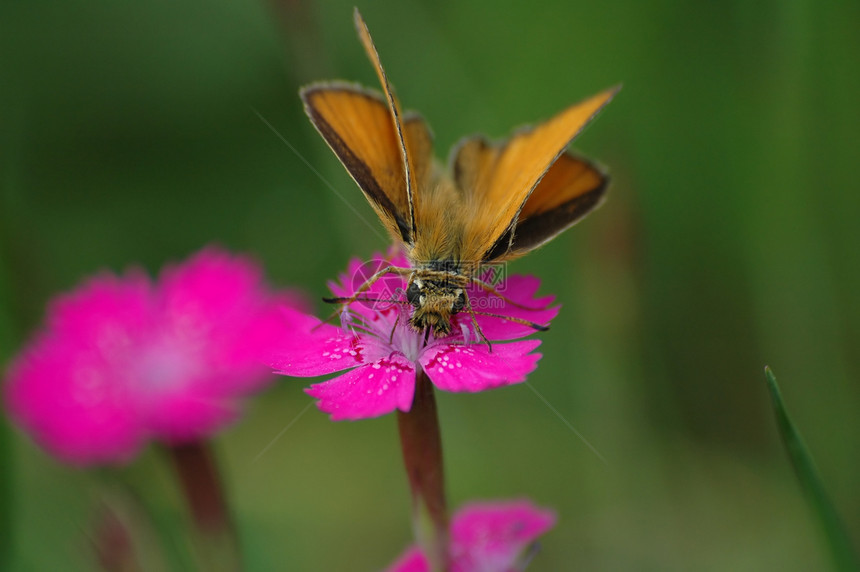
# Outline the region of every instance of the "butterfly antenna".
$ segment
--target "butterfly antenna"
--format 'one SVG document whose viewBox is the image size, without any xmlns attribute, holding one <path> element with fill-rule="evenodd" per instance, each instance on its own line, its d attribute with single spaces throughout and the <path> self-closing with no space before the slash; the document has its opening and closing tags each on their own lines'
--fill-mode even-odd
<svg viewBox="0 0 860 572">
<path fill-rule="evenodd" d="M 386 299 L 363 297 L 323 297 L 322 301 L 326 303 L 335 304 L 339 304 L 345 307 L 350 303 L 356 301 L 380 303 L 400 304 L 404 305 L 409 303 L 405 301 L 397 299 Z M 312 332 L 322 325 L 330 322 L 340 315 L 340 309 L 334 311 L 331 315 L 312 328 Z"/>
<path fill-rule="evenodd" d="M 397 267 L 389 264 L 375 273 L 369 278 L 354 292 L 352 296 L 348 297 L 323 298 L 323 302 L 332 303 L 348 304 L 359 299 L 363 293 L 367 291 L 372 285 L 385 275 L 391 273 L 403 275 L 413 272 L 408 268 Z"/>
<path fill-rule="evenodd" d="M 354 302 L 371 302 L 388 303 L 406 305 L 409 303 L 405 300 L 363 297 L 323 297 L 322 301 L 329 304 L 336 304 L 347 305 Z"/>
</svg>

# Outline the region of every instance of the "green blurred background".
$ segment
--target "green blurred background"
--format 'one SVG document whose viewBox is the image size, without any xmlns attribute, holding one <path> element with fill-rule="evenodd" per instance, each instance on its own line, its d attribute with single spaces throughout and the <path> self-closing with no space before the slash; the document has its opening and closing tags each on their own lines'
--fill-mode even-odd
<svg viewBox="0 0 860 572">
<path fill-rule="evenodd" d="M 481 395 L 439 395 L 450 501 L 455 506 L 472 499 L 528 497 L 559 512 L 559 525 L 545 537 L 531 570 L 814 570 L 827 566 L 827 555 L 777 438 L 766 394 L 763 366 L 770 363 L 852 537 L 860 538 L 860 187 L 860 33 L 860 4 L 847 2 L 642 2 L 638 0 L 510 3 L 405 0 L 360 6 L 404 106 L 422 111 L 434 129 L 440 159 L 460 136 L 478 131 L 497 137 L 622 80 L 625 88 L 574 146 L 608 166 L 614 178 L 609 200 L 601 210 L 545 248 L 514 264 L 514 271 L 536 273 L 564 307 L 543 341 L 544 360 L 526 384 Z M 303 287 L 316 300 L 350 256 L 366 257 L 386 244 L 361 218 L 380 228 L 357 188 L 303 116 L 296 88 L 311 80 L 341 78 L 376 85 L 352 27 L 352 2 L 235 0 L 118 4 L 101 2 L 4 2 L 0 8 L 0 174 L 0 361 L 6 363 L 41 320 L 45 301 L 100 269 L 142 264 L 151 271 L 213 242 L 258 256 L 274 285 Z M 376 570 L 390 562 L 410 540 L 408 498 L 394 416 L 357 423 L 333 423 L 309 405 L 302 380 L 283 379 L 249 404 L 247 417 L 216 440 L 251 570 Z M 0 417 L 0 569 L 93 569 L 89 533 L 99 483 L 92 475 L 58 465 Z M 172 539 L 167 554 L 181 553 L 183 514 L 169 471 L 157 449 L 121 472 L 143 495 Z M 537 395 L 537 391 L 606 458 L 605 465 Z M 257 460 L 259 453 L 304 410 L 304 414 Z"/>
</svg>

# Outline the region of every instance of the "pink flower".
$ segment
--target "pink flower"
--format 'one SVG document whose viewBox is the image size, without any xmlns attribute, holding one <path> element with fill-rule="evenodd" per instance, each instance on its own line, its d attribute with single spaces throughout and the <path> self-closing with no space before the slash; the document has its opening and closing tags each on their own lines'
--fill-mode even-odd
<svg viewBox="0 0 860 572">
<path fill-rule="evenodd" d="M 524 569 L 531 554 L 527 549 L 537 538 L 554 526 L 556 518 L 552 511 L 538 508 L 528 501 L 474 503 L 464 506 L 454 515 L 450 532 L 451 572 L 518 572 Z M 409 549 L 389 568 L 387 572 L 430 572 L 429 563 L 419 548 L 414 546 Z"/>
<path fill-rule="evenodd" d="M 497 344 L 534 333 L 530 326 L 501 318 L 477 315 L 477 320 L 484 335 L 493 343 L 491 351 L 475 332 L 468 312 L 463 311 L 452 316 L 452 334 L 438 338 L 430 336 L 425 346 L 424 333 L 414 331 L 408 324 L 410 308 L 403 303 L 406 279 L 397 275 L 389 275 L 373 284 L 362 296 L 376 302 L 354 302 L 344 311 L 342 328 L 322 323 L 314 317 L 287 310 L 287 319 L 296 326 L 269 362 L 280 374 L 302 377 L 318 376 L 349 370 L 331 380 L 313 385 L 305 391 L 318 400 L 318 406 L 334 420 L 370 418 L 398 410 L 409 411 L 413 400 L 417 368 L 422 368 L 438 389 L 456 392 L 476 392 L 524 381 L 541 356 L 533 352 L 540 343 L 537 339 Z M 469 299 L 475 310 L 527 320 L 544 326 L 558 313 L 558 307 L 546 308 L 554 297 L 534 298 L 540 282 L 534 277 L 515 275 L 497 285 L 499 291 L 522 307 L 518 307 L 476 286 L 469 288 Z M 389 263 L 378 257 L 366 265 L 355 259 L 349 265 L 348 273 L 329 286 L 336 296 L 350 297 L 374 272 Z M 407 263 L 401 259 L 392 261 L 398 265 Z"/>
<path fill-rule="evenodd" d="M 272 380 L 259 358 L 270 351 L 271 340 L 282 337 L 285 326 L 280 307 L 299 302 L 294 294 L 269 292 L 262 283 L 261 269 L 253 261 L 209 247 L 180 265 L 166 267 L 156 285 L 141 270 L 131 270 L 121 277 L 106 273 L 93 277 L 73 292 L 59 296 L 48 307 L 46 325 L 11 364 L 5 389 L 6 404 L 13 419 L 45 448 L 64 461 L 79 464 L 126 462 L 134 457 L 148 439 L 153 438 L 172 444 L 195 441 L 211 434 L 239 416 L 239 398 L 260 390 Z"/>
</svg>

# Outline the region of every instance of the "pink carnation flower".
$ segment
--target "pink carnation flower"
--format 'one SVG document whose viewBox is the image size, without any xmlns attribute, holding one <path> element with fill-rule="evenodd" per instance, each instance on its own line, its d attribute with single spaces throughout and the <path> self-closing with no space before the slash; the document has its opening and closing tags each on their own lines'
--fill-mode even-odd
<svg viewBox="0 0 860 572">
<path fill-rule="evenodd" d="M 11 364 L 5 389 L 6 404 L 13 419 L 51 453 L 65 461 L 78 464 L 126 462 L 135 456 L 149 437 L 177 445 L 206 437 L 236 418 L 239 412 L 239 398 L 260 390 L 272 380 L 259 358 L 270 350 L 272 340 L 283 336 L 282 306 L 299 303 L 295 294 L 269 292 L 263 284 L 260 267 L 250 260 L 209 247 L 180 265 L 166 267 L 156 285 L 140 270 L 130 270 L 123 277 L 105 273 L 92 278 L 77 289 L 54 300 L 47 310 L 46 325 Z"/>
<path fill-rule="evenodd" d="M 438 389 L 455 392 L 476 392 L 524 381 L 541 356 L 534 352 L 541 342 L 535 339 L 506 343 L 495 343 L 523 337 L 535 332 L 531 326 L 496 317 L 476 316 L 485 337 L 492 342 L 492 351 L 476 334 L 468 312 L 464 311 L 452 316 L 452 334 L 438 338 L 430 336 L 425 346 L 424 333 L 414 331 L 408 324 L 410 308 L 402 303 L 407 280 L 397 275 L 389 275 L 373 284 L 362 296 L 378 302 L 354 302 L 344 311 L 342 328 L 322 323 L 314 317 L 287 310 L 288 320 L 296 326 L 269 361 L 279 374 L 302 377 L 318 376 L 350 370 L 328 381 L 313 385 L 305 391 L 318 400 L 318 407 L 334 420 L 371 418 L 398 410 L 409 411 L 413 400 L 417 368 L 422 368 Z M 558 307 L 547 308 L 554 297 L 534 298 L 540 282 L 536 277 L 513 275 L 496 287 L 507 297 L 525 308 L 518 307 L 476 286 L 468 291 L 471 304 L 476 310 L 522 319 L 546 326 L 557 313 Z M 377 257 L 366 265 L 355 259 L 349 264 L 348 273 L 329 286 L 336 297 L 352 296 L 373 273 L 389 262 Z M 400 259 L 393 264 L 402 265 L 407 261 Z"/>
<path fill-rule="evenodd" d="M 554 526 L 556 518 L 552 511 L 538 508 L 528 501 L 474 503 L 463 507 L 454 515 L 450 531 L 451 572 L 522 572 L 531 554 L 527 549 L 540 536 Z M 428 560 L 416 545 L 408 549 L 386 572 L 430 572 Z"/>
</svg>

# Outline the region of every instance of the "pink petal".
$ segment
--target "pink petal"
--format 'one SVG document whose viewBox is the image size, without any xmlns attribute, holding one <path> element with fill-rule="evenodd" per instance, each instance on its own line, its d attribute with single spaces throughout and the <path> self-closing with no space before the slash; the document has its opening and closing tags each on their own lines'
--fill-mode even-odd
<svg viewBox="0 0 860 572">
<path fill-rule="evenodd" d="M 415 371 L 412 364 L 400 356 L 394 355 L 388 358 L 383 358 L 371 364 L 364 365 L 326 382 L 315 384 L 305 391 L 317 400 L 319 409 L 331 415 L 332 420 L 353 420 L 376 417 L 397 410 L 407 411 L 411 408 L 415 384 Z"/>
<path fill-rule="evenodd" d="M 284 320 L 282 310 L 283 304 L 279 301 L 266 305 L 247 317 L 245 325 L 235 324 L 235 332 L 224 349 L 226 355 L 221 367 L 216 366 L 215 360 L 210 355 L 208 359 L 211 366 L 218 393 L 230 393 L 234 395 L 244 395 L 258 391 L 273 382 L 271 368 L 266 365 L 266 358 L 270 357 L 280 340 L 284 339 L 292 330 L 292 324 Z"/>
<path fill-rule="evenodd" d="M 356 300 L 349 305 L 349 310 L 367 319 L 375 319 L 378 311 L 385 311 L 405 304 L 405 297 L 406 279 L 401 275 L 392 273 L 381 276 L 372 285 L 362 292 L 360 296 L 370 300 Z M 352 259 L 349 264 L 346 273 L 339 275 L 337 282 L 330 282 L 329 287 L 334 295 L 338 297 L 350 297 L 365 285 L 374 274 L 380 270 L 389 266 L 400 267 L 408 267 L 407 260 L 399 256 L 386 259 L 377 254 L 371 260 L 364 262 L 358 259 Z"/>
<path fill-rule="evenodd" d="M 376 253 L 367 262 L 357 258 L 350 259 L 346 272 L 338 275 L 338 282 L 330 283 L 333 293 L 337 296 L 350 296 L 365 284 L 371 276 L 386 266 L 392 266 L 402 268 L 408 268 L 409 264 L 406 258 L 399 254 L 386 256 Z M 381 292 L 384 288 L 377 283 L 371 287 L 371 291 Z M 397 281 L 403 281 L 403 277 L 398 277 Z"/>
<path fill-rule="evenodd" d="M 514 304 L 494 294 L 485 291 L 479 287 L 472 287 L 469 291 L 470 304 L 476 311 L 524 320 L 545 326 L 557 315 L 560 308 L 558 306 L 550 307 L 554 297 L 550 296 L 538 298 L 533 297 L 540 284 L 540 280 L 533 276 L 513 275 L 497 286 L 499 293 L 514 302 Z M 530 326 L 499 318 L 478 315 L 478 321 L 485 336 L 491 340 L 508 340 L 530 335 L 538 331 Z M 470 320 L 468 313 L 463 312 L 457 315 L 458 323 L 469 324 Z"/>
<path fill-rule="evenodd" d="M 13 420 L 51 454 L 68 463 L 79 465 L 106 462 L 125 462 L 131 459 L 142 446 L 144 434 L 133 415 L 133 407 L 127 396 L 100 367 L 98 360 L 91 360 L 49 343 L 36 347 L 13 363 L 8 374 L 8 382 L 4 388 L 6 405 Z"/>
<path fill-rule="evenodd" d="M 262 360 L 271 350 L 275 341 L 286 335 L 289 324 L 282 319 L 278 304 L 289 297 L 287 293 L 270 294 L 263 283 L 260 267 L 247 257 L 232 255 L 210 246 L 181 265 L 167 268 L 162 274 L 158 293 L 158 327 L 154 339 L 141 357 L 146 359 L 138 365 L 138 373 L 145 381 L 137 387 L 141 418 L 153 434 L 171 442 L 195 439 L 211 433 L 236 418 L 238 407 L 234 400 L 270 384 L 273 380 Z"/>
<path fill-rule="evenodd" d="M 525 548 L 535 540 L 554 526 L 556 518 L 552 511 L 538 508 L 525 499 L 520 501 L 473 503 L 462 507 L 457 513 L 451 526 L 452 548 L 452 555 L 462 570 L 511 570 Z"/>
<path fill-rule="evenodd" d="M 81 346 L 92 345 L 98 350 L 107 352 L 120 351 L 136 340 L 140 333 L 151 326 L 151 286 L 146 275 L 134 268 L 124 277 L 103 273 L 88 280 L 72 292 L 58 295 L 49 305 L 46 318 L 47 330 L 59 338 L 64 338 Z"/>
<path fill-rule="evenodd" d="M 485 344 L 458 345 L 437 343 L 427 348 L 419 358 L 419 362 L 435 385 L 442 390 L 456 392 L 475 392 L 524 381 L 528 373 L 532 372 L 541 356 L 531 352 L 540 345 L 540 340 L 525 340 L 525 341 L 497 344 L 493 344 L 491 353 Z"/>
<path fill-rule="evenodd" d="M 47 321 L 55 328 L 38 335 L 13 363 L 9 371 L 5 388 L 6 403 L 12 418 L 50 452 L 63 460 L 76 464 L 100 462 L 125 462 L 135 455 L 141 446 L 145 434 L 134 415 L 136 405 L 124 382 L 127 359 L 148 323 L 147 284 L 138 273 L 124 281 L 112 276 L 102 276 L 91 280 L 75 292 L 61 296 L 51 305 Z"/>
<path fill-rule="evenodd" d="M 510 302 L 477 286 L 469 287 L 469 301 L 476 311 L 524 320 L 545 326 L 558 314 L 559 306 L 549 307 L 554 298 L 550 296 L 535 298 L 541 280 L 533 276 L 513 275 L 495 285 L 498 293 L 515 303 Z M 387 299 L 400 301 L 399 307 L 403 307 L 407 279 L 400 275 L 390 274 L 384 276 L 362 293 L 362 297 L 379 301 L 357 301 L 350 304 L 349 310 L 367 319 L 375 320 L 377 312 L 393 306 L 396 302 L 387 303 Z M 363 262 L 358 259 L 351 259 L 346 272 L 338 276 L 338 282 L 330 282 L 329 286 L 335 296 L 348 297 L 362 287 L 374 273 L 388 265 L 409 268 L 408 260 L 401 256 L 385 259 L 376 254 L 370 261 Z M 530 335 L 538 331 L 533 327 L 501 318 L 478 315 L 477 319 L 485 336 L 491 340 L 510 340 Z M 455 333 L 459 327 L 474 328 L 470 316 L 466 311 L 454 316 Z"/>
<path fill-rule="evenodd" d="M 304 377 L 311 377 L 323 375 L 362 365 L 368 362 L 365 358 L 366 345 L 360 336 L 328 324 L 322 324 L 318 319 L 289 308 L 283 308 L 282 313 L 284 322 L 293 325 L 291 330 L 282 337 L 275 350 L 265 362 L 278 373 L 291 376 Z"/>
<path fill-rule="evenodd" d="M 72 293 L 59 296 L 49 307 L 46 332 L 38 335 L 12 364 L 4 391 L 12 419 L 60 459 L 80 464 L 123 462 L 134 456 L 147 438 L 154 437 L 170 441 L 205 437 L 236 417 L 239 408 L 238 399 L 272 381 L 267 368 L 260 363 L 261 352 L 286 335 L 289 325 L 282 320 L 276 304 L 290 299 L 289 293 L 270 293 L 262 283 L 260 269 L 250 260 L 208 248 L 183 264 L 165 270 L 156 289 L 141 272 L 134 270 L 121 277 L 102 275 L 90 280 Z"/>
<path fill-rule="evenodd" d="M 223 324 L 229 328 L 229 323 L 239 318 L 249 306 L 253 307 L 261 296 L 262 273 L 259 267 L 247 257 L 235 256 L 210 246 L 181 264 L 166 267 L 161 274 L 158 290 L 165 317 L 180 322 L 190 322 L 197 327 L 215 327 Z"/>
<path fill-rule="evenodd" d="M 418 547 L 411 547 L 393 564 L 385 572 L 430 572 L 429 563 L 424 555 Z"/>
<path fill-rule="evenodd" d="M 210 247 L 180 265 L 166 268 L 161 277 L 157 293 L 159 331 L 176 347 L 203 360 L 210 371 L 238 371 L 240 378 L 247 374 L 250 366 L 261 357 L 256 350 L 274 334 L 273 323 L 267 316 L 278 312 L 269 302 L 270 295 L 263 286 L 259 267 L 246 257 L 234 256 Z"/>
<path fill-rule="evenodd" d="M 556 519 L 554 512 L 537 507 L 527 500 L 518 501 L 474 503 L 464 506 L 454 515 L 451 526 L 450 558 L 452 572 L 517 572 L 522 570 L 525 563 L 523 559 L 525 550 L 539 537 L 554 526 Z M 424 572 L 429 570 L 429 564 L 419 548 L 412 546 L 395 563 L 388 568 L 386 572 Z"/>
<path fill-rule="evenodd" d="M 164 441 L 171 444 L 187 443 L 205 438 L 238 418 L 240 412 L 237 402 L 233 399 L 219 399 L 208 397 L 198 392 L 186 392 L 176 395 L 166 396 L 159 400 L 156 407 L 151 407 L 145 421 L 147 428 Z"/>
</svg>

